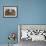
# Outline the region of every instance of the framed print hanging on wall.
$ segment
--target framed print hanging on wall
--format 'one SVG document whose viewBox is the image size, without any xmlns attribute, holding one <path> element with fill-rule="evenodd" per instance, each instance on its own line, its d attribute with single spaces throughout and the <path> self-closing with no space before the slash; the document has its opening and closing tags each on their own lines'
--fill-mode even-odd
<svg viewBox="0 0 46 46">
<path fill-rule="evenodd" d="M 17 7 L 15 6 L 4 6 L 3 9 L 3 13 L 4 17 L 16 17 L 17 15 Z"/>
</svg>

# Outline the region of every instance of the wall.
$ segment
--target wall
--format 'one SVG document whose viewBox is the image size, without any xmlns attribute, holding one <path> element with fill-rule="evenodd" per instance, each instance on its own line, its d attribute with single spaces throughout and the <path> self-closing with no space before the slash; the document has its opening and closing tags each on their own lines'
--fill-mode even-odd
<svg viewBox="0 0 46 46">
<path fill-rule="evenodd" d="M 0 44 L 7 44 L 8 42 L 7 35 L 8 37 L 9 32 L 16 32 L 17 35 L 18 30 L 17 29 L 17 25 L 20 24 L 46 24 L 46 0 L 7 0 L 3 1 L 5 0 L 0 0 Z M 18 8 L 18 16 L 15 18 L 3 18 L 3 6 L 13 6 L 11 5 L 19 7 Z M 16 39 L 16 44 L 18 42 Z M 14 28 L 13 29 L 13 27 L 14 27 Z"/>
<path fill-rule="evenodd" d="M 24 24 L 22 23 L 27 24 L 46 24 L 46 20 L 45 22 L 46 16 L 46 0 L 20 0 L 19 3 L 19 16 L 20 20 L 19 18 L 20 22 L 18 23 Z"/>
<path fill-rule="evenodd" d="M 16 18 L 3 18 L 3 6 L 18 6 L 18 0 L 0 0 L 0 44 L 7 44 L 9 42 L 8 37 L 9 33 L 12 32 L 16 32 L 16 36 L 18 34 L 17 31 L 18 33 L 17 29 L 18 17 Z M 18 39 L 17 41 L 18 37 L 15 42 L 16 43 L 18 43 Z"/>
</svg>

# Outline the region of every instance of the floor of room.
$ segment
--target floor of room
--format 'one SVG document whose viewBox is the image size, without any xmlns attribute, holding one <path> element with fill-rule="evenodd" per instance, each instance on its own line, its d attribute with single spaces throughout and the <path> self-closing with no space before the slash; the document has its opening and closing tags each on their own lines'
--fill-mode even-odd
<svg viewBox="0 0 46 46">
<path fill-rule="evenodd" d="M 35 41 L 27 40 L 29 41 L 21 40 L 19 45 L 22 46 L 46 46 L 46 42 L 44 41 Z"/>
</svg>

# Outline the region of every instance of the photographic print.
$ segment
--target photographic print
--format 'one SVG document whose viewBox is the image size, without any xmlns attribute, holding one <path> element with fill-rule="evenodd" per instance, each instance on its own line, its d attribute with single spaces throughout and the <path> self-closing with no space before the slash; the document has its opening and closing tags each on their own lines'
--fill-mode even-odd
<svg viewBox="0 0 46 46">
<path fill-rule="evenodd" d="M 16 17 L 17 15 L 17 7 L 13 6 L 15 7 L 11 6 L 4 6 L 4 12 L 3 10 L 4 14 L 4 17 Z"/>
</svg>

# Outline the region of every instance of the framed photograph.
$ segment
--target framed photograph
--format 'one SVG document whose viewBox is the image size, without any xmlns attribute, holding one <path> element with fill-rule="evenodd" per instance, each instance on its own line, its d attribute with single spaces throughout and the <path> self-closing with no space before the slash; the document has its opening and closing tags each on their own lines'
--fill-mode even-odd
<svg viewBox="0 0 46 46">
<path fill-rule="evenodd" d="M 3 13 L 4 17 L 16 17 L 17 15 L 17 7 L 15 6 L 4 6 L 3 9 Z"/>
</svg>

